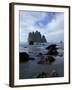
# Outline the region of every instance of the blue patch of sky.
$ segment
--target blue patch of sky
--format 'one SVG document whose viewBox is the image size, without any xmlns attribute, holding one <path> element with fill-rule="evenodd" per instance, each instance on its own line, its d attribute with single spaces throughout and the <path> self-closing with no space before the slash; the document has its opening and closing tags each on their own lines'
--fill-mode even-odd
<svg viewBox="0 0 72 90">
<path fill-rule="evenodd" d="M 45 11 L 46 15 L 43 19 L 39 20 L 35 23 L 35 25 L 41 28 L 44 28 L 47 24 L 51 22 L 51 21 L 54 17 L 56 13 L 54 12 L 46 12 Z"/>
</svg>

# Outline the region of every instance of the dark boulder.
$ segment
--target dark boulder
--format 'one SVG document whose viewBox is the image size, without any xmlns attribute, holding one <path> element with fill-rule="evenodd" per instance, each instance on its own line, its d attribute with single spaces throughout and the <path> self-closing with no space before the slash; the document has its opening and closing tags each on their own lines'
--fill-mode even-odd
<svg viewBox="0 0 72 90">
<path fill-rule="evenodd" d="M 47 56 L 45 61 L 48 62 L 50 63 L 48 64 L 50 64 L 55 61 L 55 58 L 51 56 Z"/>
<path fill-rule="evenodd" d="M 52 49 L 59 49 L 55 47 L 58 45 L 54 44 L 52 44 L 50 45 L 45 49 L 49 49 L 47 50 Z"/>
<path fill-rule="evenodd" d="M 25 62 L 29 60 L 29 55 L 25 52 L 20 52 L 19 54 L 19 58 L 20 62 Z"/>
<path fill-rule="evenodd" d="M 58 49 L 56 46 L 58 45 L 54 44 L 52 44 L 46 48 L 48 50 L 48 54 L 47 52 L 46 55 L 50 55 L 57 56 L 58 54 L 57 48 Z"/>
<path fill-rule="evenodd" d="M 54 70 L 53 70 L 50 75 L 50 77 L 59 77 L 59 74 Z"/>
<path fill-rule="evenodd" d="M 40 53 L 36 56 L 39 57 L 40 57 L 44 54 Z"/>
<path fill-rule="evenodd" d="M 36 78 L 46 78 L 47 76 L 48 75 L 44 72 L 43 72 L 39 74 L 38 74 Z"/>
<path fill-rule="evenodd" d="M 44 64 L 44 61 L 40 61 L 42 60 L 38 61 L 38 64 Z"/>
<path fill-rule="evenodd" d="M 50 64 L 55 61 L 55 58 L 51 56 L 47 56 L 45 57 L 38 62 L 38 64 Z"/>
<path fill-rule="evenodd" d="M 56 50 L 49 50 L 48 52 L 48 56 L 49 55 L 57 56 L 58 55 L 58 51 Z"/>
</svg>

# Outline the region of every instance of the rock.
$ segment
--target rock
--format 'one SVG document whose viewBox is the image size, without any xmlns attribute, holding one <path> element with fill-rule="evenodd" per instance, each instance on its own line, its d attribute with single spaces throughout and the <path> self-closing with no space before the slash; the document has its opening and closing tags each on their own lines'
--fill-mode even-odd
<svg viewBox="0 0 72 90">
<path fill-rule="evenodd" d="M 59 77 L 59 74 L 54 70 L 53 70 L 50 75 L 50 77 Z"/>
<path fill-rule="evenodd" d="M 43 72 L 38 74 L 36 77 L 37 78 L 46 78 L 55 77 L 59 77 L 59 74 L 55 71 L 57 70 L 52 70 L 52 72 L 51 73 L 47 73 Z"/>
<path fill-rule="evenodd" d="M 58 45 L 54 44 L 52 44 L 50 45 L 45 49 L 49 49 L 47 50 L 52 49 L 59 49 L 55 47 Z"/>
<path fill-rule="evenodd" d="M 55 61 L 54 57 L 50 56 L 47 56 L 46 58 L 46 62 L 48 62 L 50 64 Z"/>
<path fill-rule="evenodd" d="M 40 53 L 36 56 L 39 57 L 40 57 L 44 54 Z"/>
<path fill-rule="evenodd" d="M 50 56 L 47 56 L 43 58 L 37 63 L 40 64 L 50 64 L 55 61 L 54 57 Z"/>
<path fill-rule="evenodd" d="M 38 64 L 44 64 L 44 61 L 40 61 L 42 60 L 38 61 Z"/>
<path fill-rule="evenodd" d="M 57 56 L 58 55 L 58 51 L 56 50 L 49 50 L 48 53 L 48 55 L 52 55 Z"/>
<path fill-rule="evenodd" d="M 49 46 L 45 49 L 48 49 L 48 53 L 46 53 L 46 55 L 50 55 L 57 56 L 58 54 L 57 48 L 58 49 L 56 46 L 58 45 L 55 44 L 53 44 Z"/>
<path fill-rule="evenodd" d="M 25 52 L 20 52 L 19 54 L 19 58 L 20 62 L 25 62 L 29 60 L 29 55 Z"/>
<path fill-rule="evenodd" d="M 47 74 L 44 72 L 43 72 L 39 74 L 38 75 L 36 78 L 46 78 Z"/>
<path fill-rule="evenodd" d="M 33 41 L 35 43 L 47 43 L 47 41 L 45 37 L 45 35 L 40 35 L 42 34 L 38 31 L 34 31 L 36 32 L 29 32 L 28 37 L 28 42 L 30 45 L 34 45 L 29 42 Z"/>
</svg>

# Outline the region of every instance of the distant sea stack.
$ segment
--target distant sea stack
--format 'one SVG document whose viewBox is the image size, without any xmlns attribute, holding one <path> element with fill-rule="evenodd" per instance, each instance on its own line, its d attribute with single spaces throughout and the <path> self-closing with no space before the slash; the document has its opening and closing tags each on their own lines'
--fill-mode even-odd
<svg viewBox="0 0 72 90">
<path fill-rule="evenodd" d="M 44 35 L 41 35 L 41 33 L 37 31 L 35 32 L 30 32 L 28 36 L 28 41 L 30 45 L 33 45 L 35 43 L 46 43 L 47 41 Z"/>
</svg>

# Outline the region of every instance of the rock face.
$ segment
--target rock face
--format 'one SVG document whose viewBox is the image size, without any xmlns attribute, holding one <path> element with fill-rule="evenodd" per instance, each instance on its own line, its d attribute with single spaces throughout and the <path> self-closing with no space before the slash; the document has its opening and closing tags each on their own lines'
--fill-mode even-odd
<svg viewBox="0 0 72 90">
<path fill-rule="evenodd" d="M 44 35 L 42 36 L 40 32 L 36 31 L 37 32 L 30 32 L 28 36 L 28 41 L 30 45 L 33 45 L 34 41 L 36 43 L 46 43 L 47 42 L 45 36 Z"/>
<path fill-rule="evenodd" d="M 58 51 L 56 50 L 49 50 L 48 55 L 58 56 L 56 55 L 58 55 Z"/>
<path fill-rule="evenodd" d="M 39 74 L 38 74 L 36 78 L 46 78 L 47 76 L 48 75 L 44 72 L 43 72 Z"/>
<path fill-rule="evenodd" d="M 49 73 L 43 72 L 38 74 L 36 77 L 37 78 L 44 78 L 55 77 L 59 77 L 59 74 L 55 71 L 57 70 L 53 70 Z"/>
<path fill-rule="evenodd" d="M 43 35 L 41 39 L 42 44 L 43 43 L 47 42 L 45 36 Z"/>
<path fill-rule="evenodd" d="M 44 56 L 46 57 L 42 57 L 42 59 L 37 63 L 40 64 L 50 64 L 56 60 L 51 56 Z"/>
<path fill-rule="evenodd" d="M 30 55 L 25 52 L 20 52 L 19 54 L 19 58 L 20 62 L 26 62 L 30 60 L 35 60 L 35 58 L 28 56 Z"/>
<path fill-rule="evenodd" d="M 44 54 L 40 53 L 36 56 L 39 57 L 44 56 L 42 55 Z"/>
<path fill-rule="evenodd" d="M 59 74 L 54 70 L 50 73 L 50 77 L 59 77 Z"/>
<path fill-rule="evenodd" d="M 54 44 L 49 45 L 46 49 L 48 50 L 51 49 L 57 49 L 56 46 L 58 45 Z"/>
<path fill-rule="evenodd" d="M 51 55 L 56 56 L 58 55 L 58 51 L 56 50 L 59 48 L 56 48 L 56 44 L 53 44 L 51 45 L 46 48 L 48 51 L 47 55 Z"/>
<path fill-rule="evenodd" d="M 29 55 L 25 52 L 20 52 L 19 54 L 19 58 L 20 62 L 25 62 L 29 60 Z"/>
</svg>

